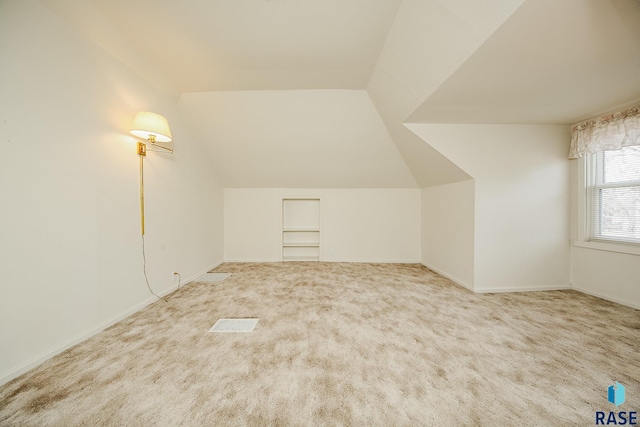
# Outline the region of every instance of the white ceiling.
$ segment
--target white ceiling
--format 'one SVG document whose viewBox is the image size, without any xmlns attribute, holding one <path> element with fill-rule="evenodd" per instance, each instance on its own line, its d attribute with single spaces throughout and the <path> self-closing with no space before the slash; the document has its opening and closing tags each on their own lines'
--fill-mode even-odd
<svg viewBox="0 0 640 427">
<path fill-rule="evenodd" d="M 640 100 L 640 2 L 633 0 L 528 0 L 442 85 L 409 117 L 408 122 L 455 123 L 526 123 L 571 124 Z"/>
<path fill-rule="evenodd" d="M 640 99 L 640 2 L 633 0 L 40 0 L 98 45 L 155 86 L 177 96 L 181 92 L 180 106 L 193 134 L 209 149 L 212 164 L 228 187 L 320 187 L 335 188 L 408 187 L 438 185 L 470 178 L 455 163 L 403 126 L 411 122 L 446 123 L 534 123 L 570 124 Z"/>
<path fill-rule="evenodd" d="M 306 89 L 365 89 L 401 0 L 137 0 L 87 0 L 109 20 L 113 27 L 140 51 L 151 63 L 160 68 L 181 92 L 233 90 Z"/>
</svg>

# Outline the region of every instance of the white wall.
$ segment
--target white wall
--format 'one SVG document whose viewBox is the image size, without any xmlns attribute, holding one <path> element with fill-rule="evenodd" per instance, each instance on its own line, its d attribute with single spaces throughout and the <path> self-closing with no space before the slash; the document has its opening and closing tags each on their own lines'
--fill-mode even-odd
<svg viewBox="0 0 640 427">
<path fill-rule="evenodd" d="M 420 262 L 420 189 L 226 189 L 224 193 L 225 245 L 225 261 L 261 261 L 270 262 L 281 261 L 282 249 L 282 198 L 300 197 L 321 198 L 321 260 L 341 262 Z M 334 255 L 330 256 L 330 248 L 334 248 Z"/>
<path fill-rule="evenodd" d="M 367 92 L 363 90 L 310 90 L 276 91 L 256 91 L 184 93 L 180 99 L 180 107 L 189 123 L 210 149 L 212 163 L 219 172 L 226 188 L 418 188 L 417 184 L 390 137 Z"/>
<path fill-rule="evenodd" d="M 640 255 L 636 249 L 636 254 L 617 252 L 612 252 L 603 248 L 630 251 L 633 250 L 625 245 L 582 243 L 583 247 L 574 245 L 571 250 L 572 260 L 571 258 L 572 287 L 577 290 L 636 308 L 640 310 Z M 571 179 L 572 189 L 571 208 L 572 238 L 573 242 L 579 242 L 579 236 L 578 229 L 582 213 L 578 205 L 578 192 L 583 190 L 583 186 L 579 185 L 579 170 L 581 166 L 579 160 L 571 160 Z"/>
<path fill-rule="evenodd" d="M 573 288 L 580 291 L 636 308 L 640 310 L 640 255 L 636 255 L 584 248 L 573 246 L 572 251 L 572 266 Z"/>
<path fill-rule="evenodd" d="M 443 125 L 409 124 L 410 129 L 453 161 L 475 179 L 475 229 L 474 288 L 475 292 L 537 290 L 567 288 L 570 283 L 570 234 L 569 217 L 570 203 L 569 162 L 567 158 L 569 139 L 569 126 L 523 125 Z"/>
<path fill-rule="evenodd" d="M 461 182 L 426 188 L 422 189 L 421 229 L 422 233 L 421 259 L 423 264 L 467 288 L 473 290 L 474 280 L 474 229 L 475 213 L 474 208 L 475 192 L 473 179 Z"/>
<path fill-rule="evenodd" d="M 142 273 L 138 196 L 138 158 L 135 153 L 135 140 L 127 131 L 136 110 L 152 110 L 167 116 L 174 135 L 175 156 L 150 153 L 146 159 L 147 268 L 151 285 L 159 294 L 172 289 L 171 271 L 178 271 L 188 280 L 223 260 L 222 188 L 216 175 L 202 158 L 197 140 L 189 136 L 178 110 L 176 96 L 156 89 L 74 30 L 38 1 L 0 1 L 0 149 L 0 198 L 2 205 L 0 228 L 0 290 L 0 384 L 34 365 L 151 301 Z"/>
</svg>

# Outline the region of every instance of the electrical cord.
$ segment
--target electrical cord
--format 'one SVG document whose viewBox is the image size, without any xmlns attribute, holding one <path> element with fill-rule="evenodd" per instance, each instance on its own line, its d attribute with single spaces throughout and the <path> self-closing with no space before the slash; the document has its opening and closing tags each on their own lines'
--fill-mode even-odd
<svg viewBox="0 0 640 427">
<path fill-rule="evenodd" d="M 167 301 L 180 289 L 181 283 L 181 277 L 180 273 L 176 272 L 173 274 L 177 274 L 179 279 L 178 281 L 178 285 L 175 291 L 165 297 L 165 302 L 169 302 Z"/>
<path fill-rule="evenodd" d="M 144 234 L 142 234 L 142 245 L 143 267 L 143 271 L 146 284 L 150 292 L 159 299 L 164 301 L 167 302 L 167 300 L 163 298 L 154 292 L 151 287 L 148 280 L 146 269 L 146 258 L 145 243 Z"/>
<path fill-rule="evenodd" d="M 143 272 L 146 284 L 149 290 L 153 295 L 159 299 L 164 301 L 165 303 L 168 302 L 171 297 L 180 289 L 181 283 L 181 275 L 176 272 L 173 274 L 177 274 L 179 279 L 177 289 L 170 294 L 164 297 L 160 296 L 153 291 L 149 283 L 146 270 L 146 260 L 145 241 L 144 234 L 142 234 L 142 245 L 143 267 Z"/>
</svg>

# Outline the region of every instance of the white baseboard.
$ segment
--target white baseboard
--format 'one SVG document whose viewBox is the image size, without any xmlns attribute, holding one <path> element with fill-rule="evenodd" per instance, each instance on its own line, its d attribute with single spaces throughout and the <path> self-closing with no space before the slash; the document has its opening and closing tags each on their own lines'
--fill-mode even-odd
<svg viewBox="0 0 640 427">
<path fill-rule="evenodd" d="M 476 293 L 499 293 L 522 292 L 526 292 L 549 291 L 568 290 L 572 289 L 571 285 L 559 285 L 555 286 L 526 287 L 500 288 L 491 288 L 477 289 L 473 291 Z"/>
<path fill-rule="evenodd" d="M 338 259 L 333 258 L 329 259 L 323 259 L 314 262 L 341 263 L 359 263 L 382 264 L 420 264 L 420 261 L 414 260 L 374 260 L 366 259 L 368 260 L 350 259 Z M 274 263 L 285 262 L 280 259 L 276 260 L 272 259 L 250 260 L 246 259 L 233 259 L 229 260 L 225 260 L 224 263 Z M 295 261 L 285 261 L 288 262 L 297 262 Z"/>
<path fill-rule="evenodd" d="M 435 267 L 424 262 L 420 262 L 422 265 L 434 271 L 440 275 L 467 289 L 473 292 L 475 292 L 472 285 L 470 285 L 463 281 Z"/>
<path fill-rule="evenodd" d="M 158 300 L 155 296 L 151 296 L 138 304 L 102 323 L 96 327 L 68 341 L 61 345 L 34 358 L 17 368 L 4 373 L 0 377 L 0 386 L 23 374 L 36 367 L 47 360 L 78 344 L 99 333 L 111 326 L 139 311 L 145 307 Z M 183 287 L 192 282 L 199 277 L 223 263 L 219 262 L 201 272 L 191 276 L 185 280 L 180 286 Z M 177 285 L 157 294 L 163 297 L 177 289 Z"/>
<path fill-rule="evenodd" d="M 640 304 L 636 304 L 621 300 L 621 299 L 613 297 L 597 292 L 596 292 L 579 287 L 575 286 L 572 286 L 571 289 L 583 293 L 599 298 L 609 301 L 613 302 L 629 307 L 640 310 Z"/>
<path fill-rule="evenodd" d="M 339 259 L 331 258 L 329 259 L 325 259 L 321 262 L 340 263 L 358 263 L 381 264 L 420 264 L 420 261 L 416 260 L 396 259 L 391 259 L 393 260 L 387 259 L 378 260 L 362 259 Z"/>
<path fill-rule="evenodd" d="M 571 285 L 546 286 L 534 287 L 523 287 L 501 288 L 494 288 L 474 289 L 474 287 L 459 279 L 425 262 L 421 262 L 422 265 L 432 270 L 459 285 L 475 293 L 497 293 L 520 292 L 548 291 L 559 290 L 567 290 L 572 289 Z"/>
</svg>

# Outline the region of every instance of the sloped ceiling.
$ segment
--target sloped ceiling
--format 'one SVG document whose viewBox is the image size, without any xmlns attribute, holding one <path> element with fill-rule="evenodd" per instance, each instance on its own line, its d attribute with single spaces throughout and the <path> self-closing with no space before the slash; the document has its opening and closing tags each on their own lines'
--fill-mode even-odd
<svg viewBox="0 0 640 427">
<path fill-rule="evenodd" d="M 154 64 L 162 69 L 181 92 L 234 90 L 323 89 L 365 89 L 369 78 L 401 0 L 112 0 L 87 0 L 109 20 L 114 27 Z"/>
<path fill-rule="evenodd" d="M 94 42 L 156 85 L 174 89 L 192 133 L 198 136 L 227 187 L 423 187 L 465 180 L 470 177 L 448 158 L 405 126 L 409 123 L 570 123 L 640 99 L 640 2 L 631 0 L 98 0 L 41 0 Z"/>
<path fill-rule="evenodd" d="M 497 28 L 519 7 L 523 0 L 485 0 L 481 2 L 458 0 L 405 0 L 398 12 L 367 89 L 398 149 L 421 187 L 444 184 L 469 179 L 468 175 L 438 151 L 404 126 L 408 116 L 444 82 L 487 38 Z"/>
<path fill-rule="evenodd" d="M 407 122 L 461 123 L 572 124 L 601 113 L 605 113 L 640 99 L 640 2 L 631 0 L 528 0 L 511 17 L 410 116 Z"/>
<path fill-rule="evenodd" d="M 365 90 L 299 90 L 295 91 L 255 91 L 183 93 L 179 105 L 191 128 L 198 131 L 197 138 L 206 142 L 212 162 L 222 179 L 225 187 L 290 188 L 398 188 L 417 187 L 416 181 L 399 154 Z"/>
</svg>

